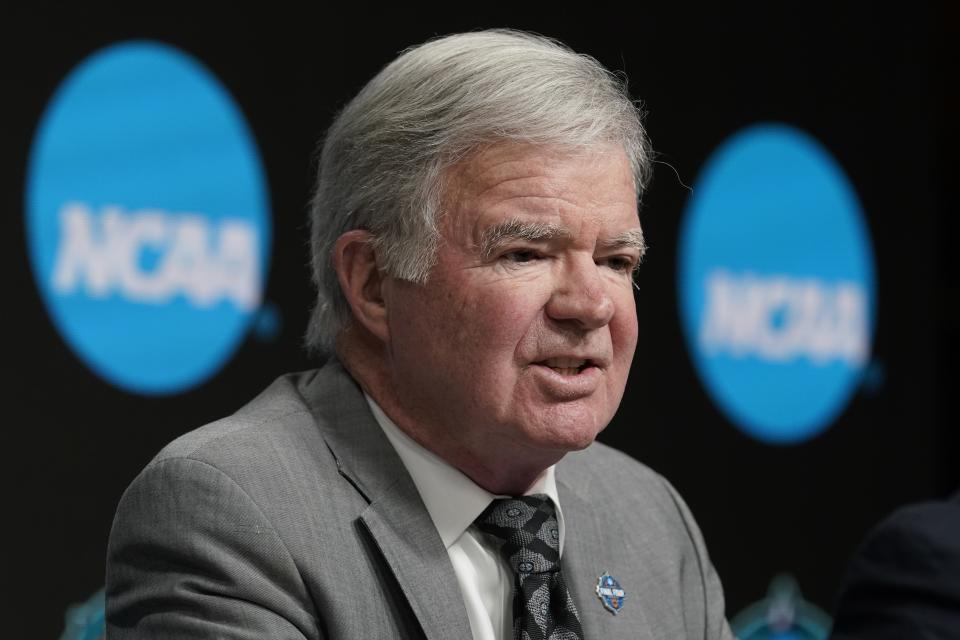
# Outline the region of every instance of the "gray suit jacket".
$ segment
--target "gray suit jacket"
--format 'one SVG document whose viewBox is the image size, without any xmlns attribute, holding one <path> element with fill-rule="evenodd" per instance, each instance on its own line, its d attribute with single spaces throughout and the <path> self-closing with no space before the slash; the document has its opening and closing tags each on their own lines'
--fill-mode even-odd
<svg viewBox="0 0 960 640">
<path fill-rule="evenodd" d="M 182 436 L 164 449 L 133 482 L 121 499 L 110 536 L 107 563 L 107 638 L 345 638 L 391 638 L 470 639 L 471 633 L 452 564 L 411 479 L 373 417 L 357 385 L 335 360 L 318 371 L 283 376 L 237 414 Z M 579 610 L 586 638 L 617 639 L 729 638 L 721 588 L 693 518 L 676 492 L 657 474 L 615 450 L 596 443 L 585 451 L 569 455 L 558 465 L 556 477 L 567 530 L 562 569 Z M 618 615 L 606 611 L 594 591 L 599 576 L 605 571 L 616 577 L 628 594 Z"/>
</svg>

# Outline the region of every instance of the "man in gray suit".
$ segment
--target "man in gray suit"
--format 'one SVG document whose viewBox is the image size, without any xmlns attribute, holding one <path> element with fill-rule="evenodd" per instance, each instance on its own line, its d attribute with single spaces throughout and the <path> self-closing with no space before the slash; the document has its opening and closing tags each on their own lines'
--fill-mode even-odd
<svg viewBox="0 0 960 640">
<path fill-rule="evenodd" d="M 650 172 L 650 151 L 637 111 L 621 83 L 595 61 L 544 38 L 505 30 L 446 36 L 407 51 L 379 73 L 341 112 L 326 136 L 311 215 L 313 265 L 318 297 L 307 342 L 330 357 L 320 370 L 284 376 L 236 414 L 181 437 L 162 451 L 134 481 L 121 500 L 110 538 L 107 569 L 107 622 L 109 638 L 554 638 L 730 638 L 721 589 L 697 526 L 680 497 L 661 476 L 593 440 L 613 417 L 623 393 L 638 334 L 631 277 L 645 250 L 636 205 Z"/>
</svg>

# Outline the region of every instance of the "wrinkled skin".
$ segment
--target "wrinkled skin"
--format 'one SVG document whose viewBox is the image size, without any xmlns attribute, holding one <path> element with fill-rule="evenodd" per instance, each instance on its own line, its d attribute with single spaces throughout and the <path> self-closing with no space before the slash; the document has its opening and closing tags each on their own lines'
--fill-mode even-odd
<svg viewBox="0 0 960 640">
<path fill-rule="evenodd" d="M 544 469 L 570 451 L 585 448 L 610 421 L 621 401 L 636 343 L 637 327 L 631 275 L 641 256 L 640 246 L 610 243 L 631 233 L 640 236 L 634 184 L 626 156 L 618 147 L 575 153 L 558 149 L 503 143 L 486 148 L 448 171 L 437 261 L 425 286 L 385 277 L 380 290 L 386 310 L 383 357 L 385 374 L 367 389 L 401 429 L 494 493 L 521 493 Z M 509 233 L 497 243 L 484 242 L 491 228 L 509 221 L 552 229 L 544 238 L 515 237 Z"/>
</svg>

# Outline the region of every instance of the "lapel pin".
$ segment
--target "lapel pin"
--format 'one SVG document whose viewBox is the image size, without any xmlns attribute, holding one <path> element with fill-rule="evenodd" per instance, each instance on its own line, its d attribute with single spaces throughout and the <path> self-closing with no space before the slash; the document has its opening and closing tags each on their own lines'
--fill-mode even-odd
<svg viewBox="0 0 960 640">
<path fill-rule="evenodd" d="M 622 607 L 626 594 L 617 580 L 605 571 L 598 579 L 596 587 L 596 594 L 600 599 L 604 607 L 612 613 L 617 614 Z"/>
</svg>

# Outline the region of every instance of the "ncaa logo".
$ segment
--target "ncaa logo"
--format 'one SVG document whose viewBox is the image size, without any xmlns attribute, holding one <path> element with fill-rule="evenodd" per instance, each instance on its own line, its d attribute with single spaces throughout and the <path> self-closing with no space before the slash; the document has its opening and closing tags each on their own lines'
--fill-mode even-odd
<svg viewBox="0 0 960 640">
<path fill-rule="evenodd" d="M 35 280 L 54 325 L 75 353 L 98 375 L 121 388 L 143 394 L 168 394 L 190 389 L 218 371 L 240 343 L 260 302 L 268 263 L 271 231 L 267 186 L 255 142 L 239 109 L 219 81 L 193 58 L 170 46 L 148 42 L 129 42 L 107 47 L 84 60 L 61 84 L 42 117 L 31 152 L 26 189 L 26 236 Z"/>
<path fill-rule="evenodd" d="M 796 443 L 812 437 L 826 428 L 846 405 L 869 358 L 874 319 L 875 291 L 872 249 L 859 202 L 839 165 L 815 139 L 787 125 L 765 124 L 744 129 L 724 143 L 707 162 L 689 201 L 680 238 L 678 276 L 680 309 L 686 341 L 702 381 L 715 402 L 733 423 L 760 441 L 778 444 Z"/>
</svg>

